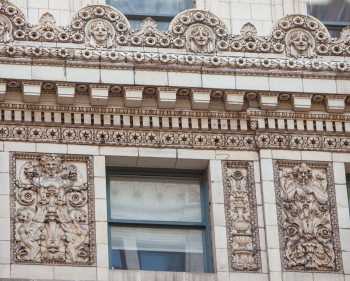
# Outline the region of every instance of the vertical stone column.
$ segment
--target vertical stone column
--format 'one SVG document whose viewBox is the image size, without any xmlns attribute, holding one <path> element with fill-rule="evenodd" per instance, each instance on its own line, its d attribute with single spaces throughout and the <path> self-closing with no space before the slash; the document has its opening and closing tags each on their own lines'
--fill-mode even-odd
<svg viewBox="0 0 350 281">
<path fill-rule="evenodd" d="M 262 188 L 262 198 L 264 213 L 265 221 L 266 241 L 266 245 L 268 257 L 268 267 L 270 275 L 270 281 L 278 281 L 282 280 L 281 258 L 279 242 L 278 225 L 275 191 L 274 183 L 273 162 L 272 157 L 271 150 L 261 150 L 260 153 L 261 180 Z"/>
<path fill-rule="evenodd" d="M 224 203 L 223 174 L 222 176 L 222 164 L 220 160 L 210 160 L 209 165 L 209 197 L 211 204 L 211 224 L 213 249 L 214 265 L 214 271 L 218 272 L 219 280 L 225 281 L 229 280 L 229 275 L 227 242 Z"/>
<path fill-rule="evenodd" d="M 340 155 L 333 152 L 333 164 L 334 182 L 335 186 L 337 211 L 338 215 L 339 233 L 340 238 L 344 273 L 346 274 L 350 274 L 350 227 L 349 206 L 347 190 L 346 181 L 346 165 L 349 164 L 342 162 L 345 161 L 350 160 L 348 156 Z"/>
<path fill-rule="evenodd" d="M 0 278 L 10 278 L 10 204 L 9 200 L 10 196 L 9 179 L 9 152 L 0 152 Z M 2 142 L 0 149 L 2 150 L 3 146 Z"/>
<path fill-rule="evenodd" d="M 105 156 L 94 156 L 94 174 L 95 196 L 95 205 L 96 213 L 95 217 L 96 221 L 96 237 L 97 271 L 97 280 L 108 280 L 109 263 L 108 242 L 108 233 L 107 210 L 107 196 L 106 175 L 106 171 Z"/>
</svg>

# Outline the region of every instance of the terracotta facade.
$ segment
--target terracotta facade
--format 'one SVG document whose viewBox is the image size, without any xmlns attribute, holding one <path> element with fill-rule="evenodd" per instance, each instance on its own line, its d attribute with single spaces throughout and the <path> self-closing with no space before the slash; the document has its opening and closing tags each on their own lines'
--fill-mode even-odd
<svg viewBox="0 0 350 281">
<path fill-rule="evenodd" d="M 155 21 L 148 17 L 138 30 L 133 30 L 127 18 L 119 11 L 103 2 L 85 1 L 82 6 L 72 1 L 9 2 L 2 0 L 0 7 L 0 279 L 88 280 L 189 280 L 228 281 L 234 280 L 285 281 L 350 280 L 350 218 L 346 181 L 350 160 L 350 98 L 350 32 L 345 28 L 339 38 L 331 38 L 328 29 L 317 19 L 307 15 L 304 1 L 277 1 L 273 4 L 250 0 L 243 3 L 235 1 L 196 1 L 195 8 L 181 12 L 172 20 L 167 31 L 160 31 Z M 139 168 L 203 171 L 207 176 L 213 273 L 185 273 L 124 270 L 112 270 L 110 265 L 107 211 L 107 182 L 106 167 Z M 229 17 L 224 13 L 226 5 L 231 12 Z M 258 16 L 255 11 L 257 7 L 262 9 Z M 240 16 L 234 13 L 240 7 Z M 57 15 L 66 15 L 58 20 Z"/>
</svg>

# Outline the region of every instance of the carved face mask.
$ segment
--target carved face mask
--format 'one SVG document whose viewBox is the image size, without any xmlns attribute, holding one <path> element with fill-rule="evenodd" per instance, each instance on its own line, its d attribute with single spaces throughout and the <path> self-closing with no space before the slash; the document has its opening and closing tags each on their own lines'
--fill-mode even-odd
<svg viewBox="0 0 350 281">
<path fill-rule="evenodd" d="M 296 32 L 292 37 L 292 43 L 297 50 L 303 52 L 307 50 L 309 48 L 310 44 L 308 36 L 305 33 L 301 32 Z"/>
<path fill-rule="evenodd" d="M 44 169 L 47 174 L 52 177 L 53 176 L 57 173 L 59 172 L 60 163 L 58 161 L 50 160 L 52 161 L 47 161 L 45 164 Z"/>
<path fill-rule="evenodd" d="M 103 42 L 107 40 L 108 34 L 108 30 L 106 26 L 101 22 L 97 22 L 94 26 L 93 24 L 91 31 L 92 31 L 92 34 L 97 42 Z"/>
<path fill-rule="evenodd" d="M 191 35 L 191 36 L 196 43 L 198 45 L 202 47 L 206 46 L 209 43 L 210 37 L 209 31 L 202 27 L 198 27 L 200 28 L 194 30 Z"/>
</svg>

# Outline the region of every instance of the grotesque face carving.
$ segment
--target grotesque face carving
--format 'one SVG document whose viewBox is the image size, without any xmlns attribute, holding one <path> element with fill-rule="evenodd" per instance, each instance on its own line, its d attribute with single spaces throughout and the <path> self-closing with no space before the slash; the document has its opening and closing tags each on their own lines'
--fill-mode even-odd
<svg viewBox="0 0 350 281">
<path fill-rule="evenodd" d="M 0 42 L 2 43 L 6 43 L 12 41 L 12 25 L 8 18 L 2 15 L 0 15 Z"/>
<path fill-rule="evenodd" d="M 58 157 L 50 157 L 44 156 L 40 159 L 40 163 L 42 166 L 43 172 L 48 176 L 52 177 L 61 172 L 62 168 L 62 159 Z"/>
<path fill-rule="evenodd" d="M 214 51 L 215 47 L 215 35 L 213 31 L 208 27 L 204 25 L 199 24 L 195 24 L 197 25 L 190 26 L 186 33 L 186 37 L 187 47 L 188 50 L 194 52 L 205 52 L 209 53 Z"/>
<path fill-rule="evenodd" d="M 314 48 L 315 50 L 315 40 L 311 34 L 307 31 L 302 29 L 293 29 L 287 33 L 286 40 L 287 51 L 289 55 L 296 57 L 302 56 L 307 57 L 311 57 L 315 55 Z"/>
<path fill-rule="evenodd" d="M 114 38 L 115 36 L 115 31 L 112 25 L 108 21 L 99 19 L 95 19 L 97 20 L 93 20 L 88 23 L 86 28 L 87 42 L 91 47 L 100 47 L 108 48 L 112 47 Z"/>
</svg>

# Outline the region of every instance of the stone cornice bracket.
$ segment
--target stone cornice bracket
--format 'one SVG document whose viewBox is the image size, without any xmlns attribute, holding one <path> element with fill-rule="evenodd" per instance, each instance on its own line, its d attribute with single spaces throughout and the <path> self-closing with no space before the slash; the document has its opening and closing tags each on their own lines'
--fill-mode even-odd
<svg viewBox="0 0 350 281">
<path fill-rule="evenodd" d="M 74 103 L 75 93 L 75 87 L 74 85 L 66 84 L 57 84 L 57 102 L 60 104 L 72 104 Z"/>
<path fill-rule="evenodd" d="M 32 103 L 36 103 L 40 101 L 41 91 L 41 84 L 43 83 L 37 82 L 24 82 L 23 85 L 23 101 L 25 102 Z"/>
<path fill-rule="evenodd" d="M 193 89 L 192 92 L 192 109 L 206 110 L 209 108 L 210 100 L 210 95 L 211 91 L 210 90 L 202 89 Z"/>
<path fill-rule="evenodd" d="M 226 91 L 224 96 L 225 108 L 226 110 L 231 111 L 238 111 L 242 110 L 244 106 L 244 102 L 245 92 L 239 91 L 241 92 L 227 91 Z"/>
<path fill-rule="evenodd" d="M 109 86 L 103 86 L 95 85 L 91 85 L 90 88 L 91 105 L 107 106 L 108 102 Z"/>
<path fill-rule="evenodd" d="M 268 110 L 273 110 L 277 108 L 279 103 L 278 102 L 278 95 L 269 93 L 261 93 L 260 96 L 260 105 L 261 109 Z"/>
<path fill-rule="evenodd" d="M 143 87 L 133 86 L 129 86 L 131 87 L 125 87 L 125 106 L 128 107 L 141 107 L 143 98 Z"/>
<path fill-rule="evenodd" d="M 293 94 L 293 100 L 294 110 L 299 111 L 309 111 L 311 108 L 312 101 L 312 97 L 311 95 Z"/>
<path fill-rule="evenodd" d="M 158 92 L 158 104 L 159 108 L 175 108 L 176 104 L 176 97 L 177 89 L 173 88 L 163 87 L 159 87 Z"/>
<path fill-rule="evenodd" d="M 330 112 L 340 113 L 344 112 L 345 108 L 345 96 L 327 96 L 327 111 Z"/>
</svg>

